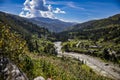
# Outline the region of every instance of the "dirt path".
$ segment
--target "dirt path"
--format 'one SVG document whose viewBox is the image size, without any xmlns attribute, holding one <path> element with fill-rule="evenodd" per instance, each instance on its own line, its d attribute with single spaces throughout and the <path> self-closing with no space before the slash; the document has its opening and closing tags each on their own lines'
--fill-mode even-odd
<svg viewBox="0 0 120 80">
<path fill-rule="evenodd" d="M 120 80 L 120 68 L 116 66 L 111 63 L 106 63 L 95 57 L 90 56 L 88 55 L 75 53 L 73 52 L 66 52 L 62 53 L 61 49 L 62 45 L 61 47 L 61 42 L 56 42 L 54 43 L 56 48 L 56 49 L 58 53 L 58 56 L 66 55 L 67 56 L 73 57 L 79 59 L 79 60 L 84 62 L 84 63 L 90 67 L 96 72 L 102 75 L 110 77 L 115 79 L 116 80 Z"/>
</svg>

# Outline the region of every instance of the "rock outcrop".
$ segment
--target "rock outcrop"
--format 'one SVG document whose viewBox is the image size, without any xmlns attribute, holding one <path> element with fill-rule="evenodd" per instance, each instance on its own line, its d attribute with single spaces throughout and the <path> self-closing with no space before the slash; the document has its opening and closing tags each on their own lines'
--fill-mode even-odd
<svg viewBox="0 0 120 80">
<path fill-rule="evenodd" d="M 20 70 L 14 63 L 13 65 L 13 61 L 12 63 L 8 58 L 0 57 L 0 78 L 3 78 L 2 79 L 3 80 L 28 80 L 28 79 L 24 73 L 20 71 Z M 0 79 L 0 80 L 1 80 L 1 79 Z"/>
</svg>

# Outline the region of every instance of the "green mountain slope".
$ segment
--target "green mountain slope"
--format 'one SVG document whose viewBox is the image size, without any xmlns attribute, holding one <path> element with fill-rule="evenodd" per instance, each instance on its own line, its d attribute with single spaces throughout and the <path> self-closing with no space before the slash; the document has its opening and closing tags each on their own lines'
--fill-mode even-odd
<svg viewBox="0 0 120 80">
<path fill-rule="evenodd" d="M 29 36 L 33 34 L 38 34 L 40 38 L 41 36 L 42 35 L 49 35 L 50 33 L 47 29 L 43 28 L 41 28 L 38 26 L 32 23 L 27 21 L 26 19 L 15 15 L 9 14 L 2 12 L 0 12 L 0 21 L 3 23 L 9 25 L 7 26 L 11 26 L 12 30 L 16 31 L 16 32 L 26 36 Z"/>
<path fill-rule="evenodd" d="M 34 77 L 32 76 L 37 77 L 33 75 L 33 63 L 31 59 L 28 55 L 30 55 L 30 52 L 36 54 L 34 53 L 41 55 L 45 55 L 49 54 L 53 55 L 57 53 L 55 51 L 54 44 L 49 40 L 51 39 L 47 37 L 51 37 L 51 33 L 46 29 L 44 28 L 40 28 L 40 27 L 33 24 L 29 22 L 18 16 L 13 15 L 2 12 L 0 12 L 0 61 L 1 59 L 0 64 L 1 64 L 1 61 L 5 59 L 10 59 L 10 61 L 12 61 L 23 71 L 24 71 L 29 78 L 30 79 Z M 2 74 L 1 76 L 0 74 L 0 80 L 6 80 L 6 76 L 7 77 L 12 74 L 7 75 Z M 3 71 L 4 67 L 6 67 L 7 63 L 6 61 L 5 65 L 1 65 L 0 66 L 0 71 Z"/>
<path fill-rule="evenodd" d="M 117 14 L 117 15 L 107 18 L 99 20 L 95 20 L 87 22 L 80 24 L 78 24 L 70 28 L 66 31 L 59 34 L 60 35 L 64 36 L 67 38 L 65 39 L 72 38 L 87 39 L 97 40 L 101 38 L 105 40 L 106 42 L 107 40 L 111 41 L 118 42 L 116 43 L 120 42 L 120 14 Z M 62 37 L 60 36 L 59 36 L 60 38 Z"/>
<path fill-rule="evenodd" d="M 53 40 L 55 38 L 51 35 L 54 34 L 50 32 L 46 29 L 38 26 L 30 22 L 29 22 L 25 19 L 21 17 L 15 15 L 9 14 L 2 12 L 0 12 L 0 22 L 1 24 L 6 26 L 10 26 L 10 29 L 11 31 L 21 35 L 22 38 L 26 40 L 28 47 L 30 51 L 36 51 L 40 52 L 40 48 L 38 48 L 43 46 L 39 44 L 45 43 L 47 44 L 47 40 L 49 43 L 49 40 Z M 47 45 L 45 46 L 47 47 Z M 52 46 L 54 46 L 53 44 Z"/>
</svg>

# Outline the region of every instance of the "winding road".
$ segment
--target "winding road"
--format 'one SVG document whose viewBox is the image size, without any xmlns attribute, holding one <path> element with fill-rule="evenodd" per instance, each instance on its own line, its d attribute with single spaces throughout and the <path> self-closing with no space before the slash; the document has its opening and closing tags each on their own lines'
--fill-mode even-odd
<svg viewBox="0 0 120 80">
<path fill-rule="evenodd" d="M 114 65 L 111 63 L 106 63 L 95 57 L 93 57 L 88 55 L 72 52 L 66 52 L 62 53 L 61 49 L 62 45 L 61 47 L 61 42 L 56 42 L 54 43 L 56 48 L 56 49 L 58 53 L 58 57 L 62 56 L 64 56 L 62 55 L 67 56 L 79 59 L 79 60 L 84 62 L 84 63 L 95 71 L 95 72 L 104 76 L 110 77 L 116 80 L 120 80 L 120 68 L 118 66 Z"/>
</svg>

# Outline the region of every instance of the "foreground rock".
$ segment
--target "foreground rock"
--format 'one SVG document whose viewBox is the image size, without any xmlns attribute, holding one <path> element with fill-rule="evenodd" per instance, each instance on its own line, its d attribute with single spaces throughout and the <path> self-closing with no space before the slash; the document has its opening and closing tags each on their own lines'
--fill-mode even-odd
<svg viewBox="0 0 120 80">
<path fill-rule="evenodd" d="M 4 79 L 5 80 L 28 80 L 28 79 L 24 73 L 20 71 L 20 69 L 7 58 L 0 57 L 0 78 Z"/>
</svg>

